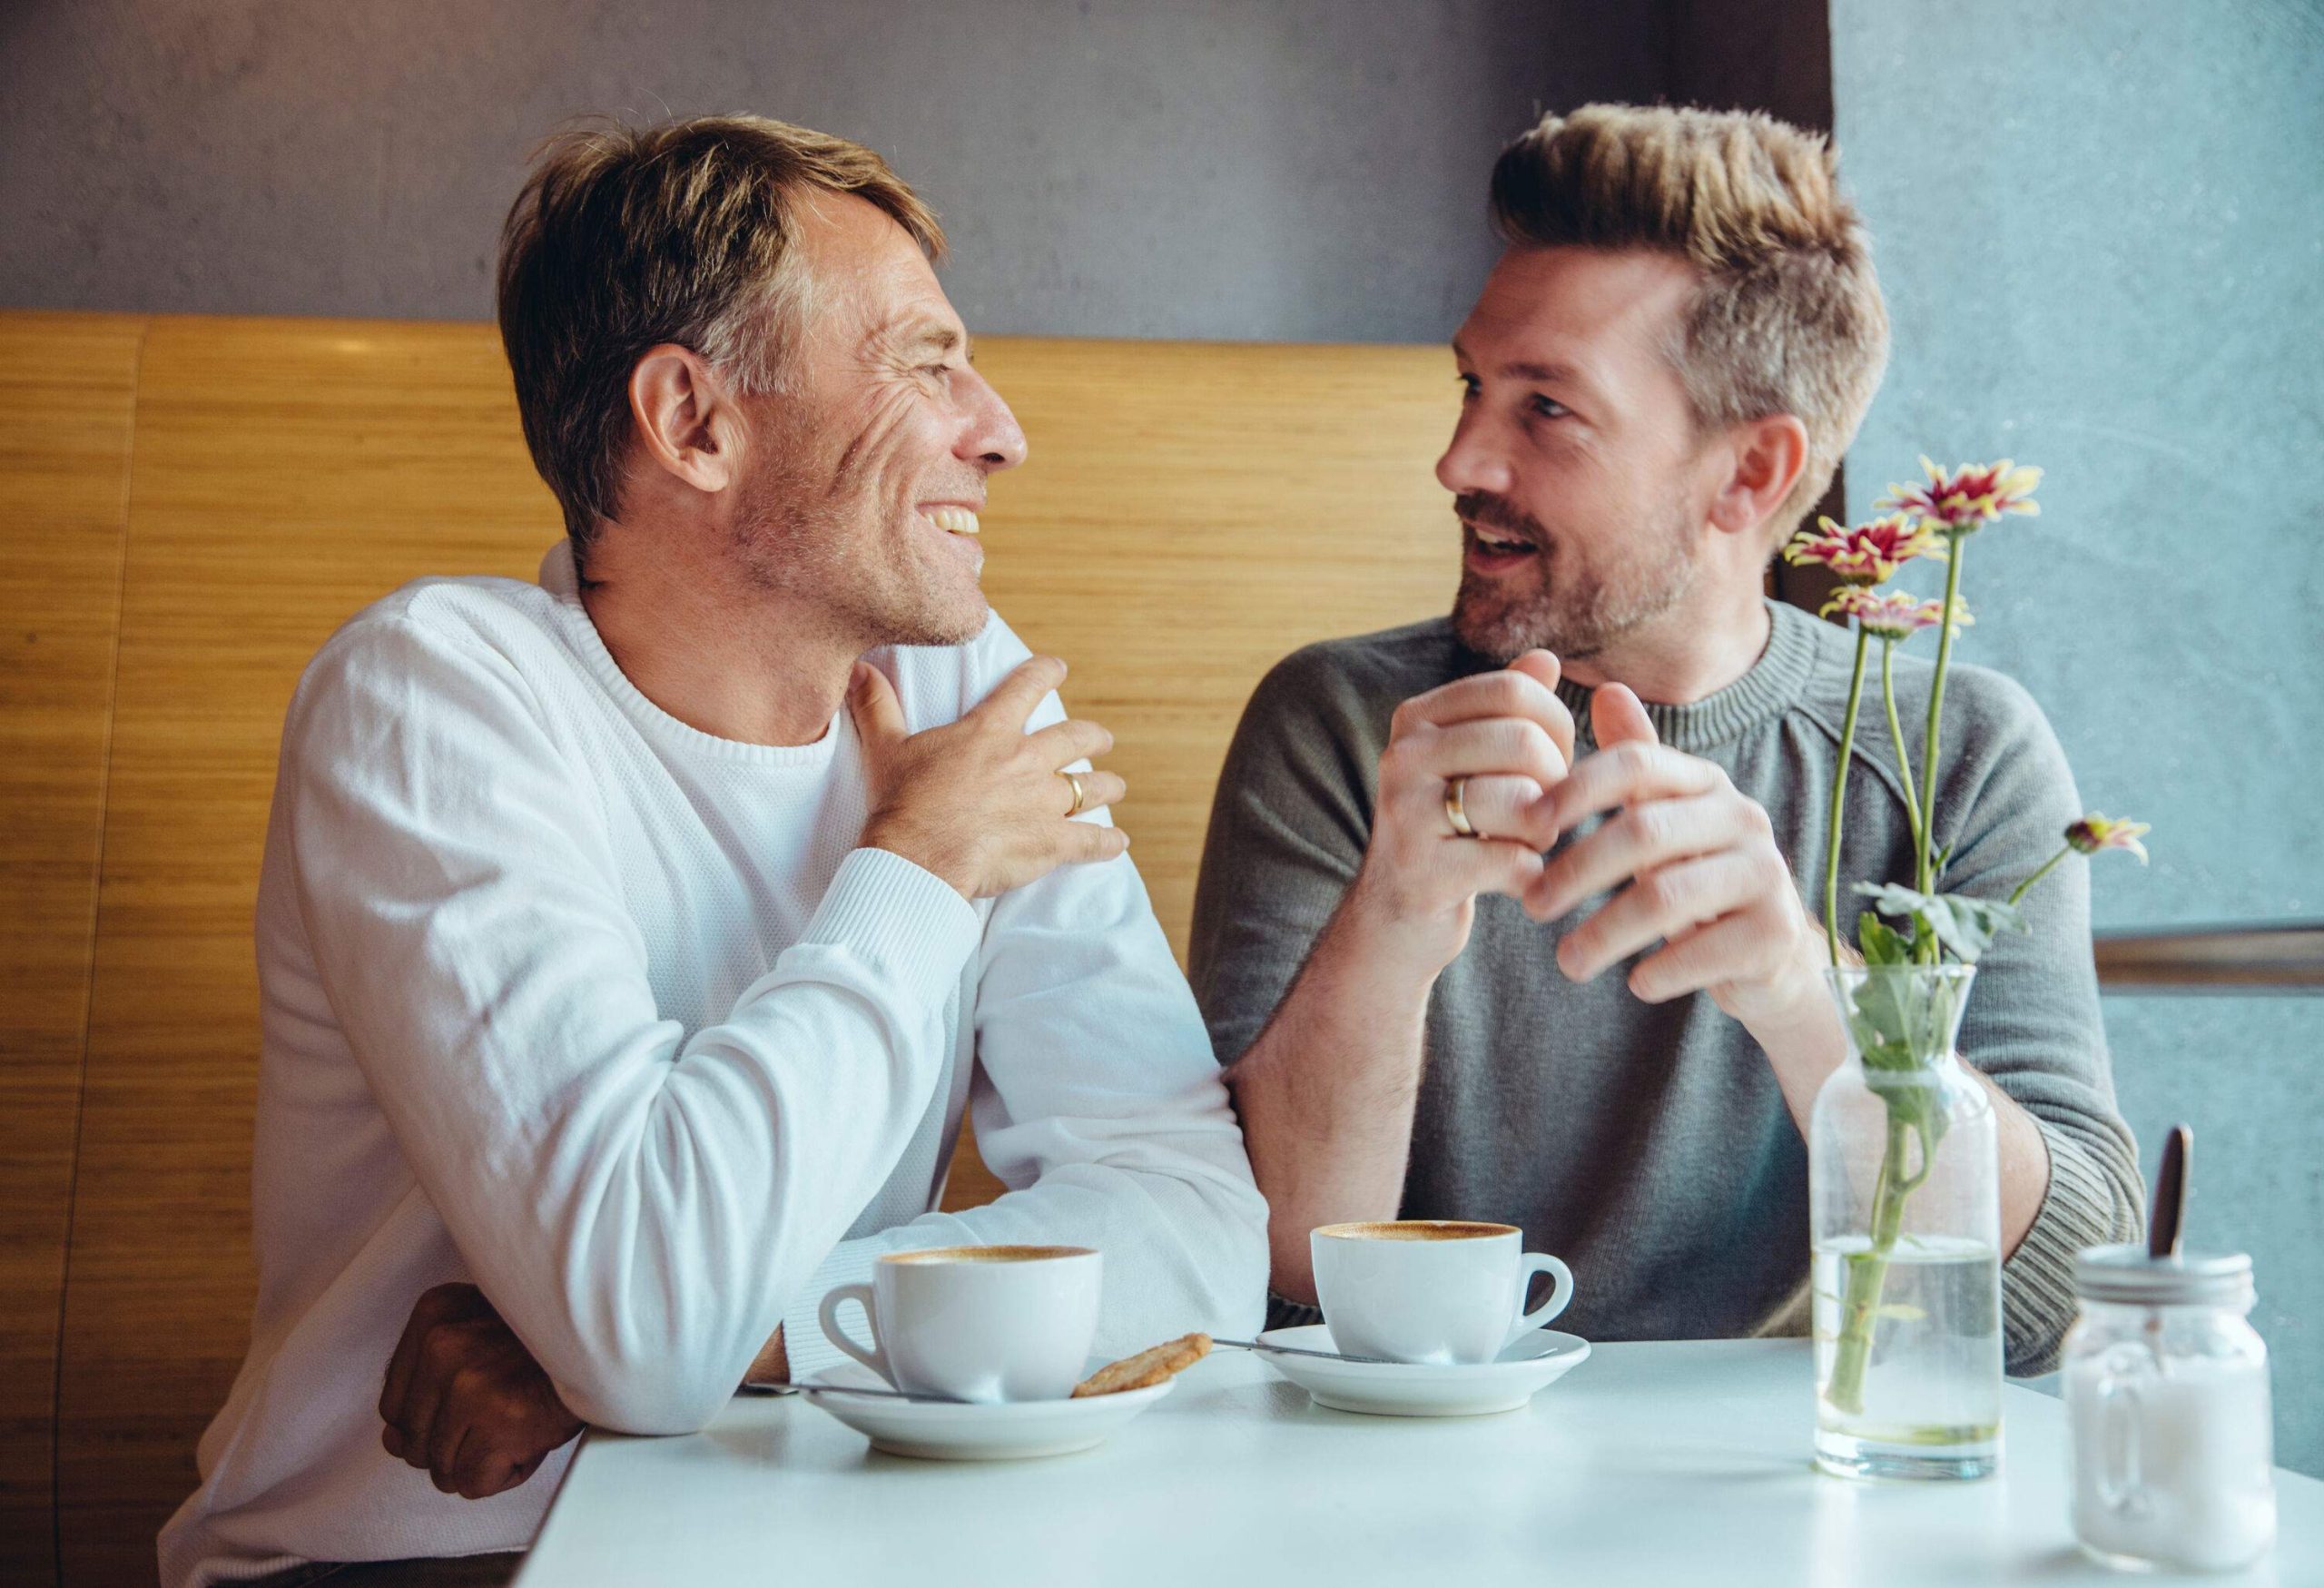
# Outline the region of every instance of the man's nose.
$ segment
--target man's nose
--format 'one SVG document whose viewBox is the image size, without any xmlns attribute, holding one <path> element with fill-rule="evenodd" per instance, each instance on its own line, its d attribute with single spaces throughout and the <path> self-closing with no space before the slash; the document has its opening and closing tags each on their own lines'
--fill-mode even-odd
<svg viewBox="0 0 2324 1588">
<path fill-rule="evenodd" d="M 1444 488 L 1456 495 L 1470 492 L 1484 492 L 1498 495 L 1509 494 L 1513 479 L 1504 454 L 1478 424 L 1465 414 L 1435 468 L 1436 478 Z"/>
<path fill-rule="evenodd" d="M 970 370 L 974 386 L 968 417 L 955 455 L 992 473 L 1020 466 L 1028 456 L 1028 442 L 1011 410 L 990 384 Z"/>
</svg>

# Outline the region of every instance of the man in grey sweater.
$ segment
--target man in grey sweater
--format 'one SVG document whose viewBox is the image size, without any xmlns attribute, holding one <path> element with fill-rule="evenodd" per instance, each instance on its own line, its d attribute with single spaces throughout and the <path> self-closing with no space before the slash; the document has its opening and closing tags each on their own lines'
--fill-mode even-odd
<svg viewBox="0 0 2324 1588">
<path fill-rule="evenodd" d="M 1276 1322 L 1314 1315 L 1306 1232 L 1335 1220 L 1440 1217 L 1502 1220 L 1569 1261 L 1579 1282 L 1569 1327 L 1597 1339 L 1727 1336 L 1805 1328 L 1808 1213 L 1804 1124 L 1846 1044 L 1819 973 L 1828 956 L 1797 877 L 1820 873 L 1853 649 L 1840 631 L 1762 597 L 1768 559 L 1826 488 L 1880 380 L 1887 328 L 1865 235 L 1822 142 L 1759 116 L 1593 106 L 1543 123 L 1506 151 L 1493 174 L 1493 214 L 1510 246 L 1454 343 L 1464 409 L 1439 470 L 1462 528 L 1463 577 L 1451 618 L 1305 648 L 1275 667 L 1248 704 L 1218 785 L 1196 904 L 1190 967 L 1271 1210 Z M 1961 1043 L 1997 1104 L 2007 1366 L 2044 1371 L 2073 1312 L 2067 1269 L 2078 1248 L 2132 1237 L 2142 1221 L 2134 1149 L 2113 1100 L 2090 949 L 2086 876 L 2073 867 L 2029 897 L 2030 934 L 2004 936 L 1984 959 Z M 1936 821 L 1948 891 L 1997 898 L 2042 862 L 2081 811 L 2061 749 L 2032 699 L 1999 675 L 1959 666 L 1950 679 Z M 1859 738 L 1841 865 L 1849 880 L 1910 879 L 1912 845 L 1896 766 Z M 1899 661 L 1900 705 L 1921 718 L 1931 669 Z"/>
</svg>

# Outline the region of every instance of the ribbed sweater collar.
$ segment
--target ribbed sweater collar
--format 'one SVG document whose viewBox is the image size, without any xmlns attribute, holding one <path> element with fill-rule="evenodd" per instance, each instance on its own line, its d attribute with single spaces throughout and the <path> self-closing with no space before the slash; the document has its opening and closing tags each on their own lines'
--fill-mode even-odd
<svg viewBox="0 0 2324 1588">
<path fill-rule="evenodd" d="M 1740 678 L 1699 701 L 1681 705 L 1648 703 L 1645 707 L 1662 744 L 1695 755 L 1730 742 L 1754 727 L 1780 715 L 1801 700 L 1815 672 L 1819 648 L 1819 621 L 1797 607 L 1771 600 L 1767 603 L 1770 616 L 1770 636 L 1762 655 Z M 1556 691 L 1574 717 L 1581 742 L 1595 745 L 1589 718 L 1590 688 L 1561 679 Z"/>
</svg>

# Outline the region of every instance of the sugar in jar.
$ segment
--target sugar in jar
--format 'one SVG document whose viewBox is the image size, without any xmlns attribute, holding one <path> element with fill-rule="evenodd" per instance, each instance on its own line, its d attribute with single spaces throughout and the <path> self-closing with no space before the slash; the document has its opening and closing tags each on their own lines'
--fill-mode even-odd
<svg viewBox="0 0 2324 1588">
<path fill-rule="evenodd" d="M 2151 1258 L 2142 1246 L 2090 1248 L 2077 1258 L 2074 1277 L 2082 1311 L 2064 1346 L 2063 1392 L 2070 1421 L 2073 1528 L 2084 1551 L 2117 1566 L 2220 1572 L 2248 1564 L 2270 1549 L 2276 1532 L 2267 1346 L 2246 1318 L 2255 1301 L 2251 1264 L 2247 1254 Z"/>
</svg>

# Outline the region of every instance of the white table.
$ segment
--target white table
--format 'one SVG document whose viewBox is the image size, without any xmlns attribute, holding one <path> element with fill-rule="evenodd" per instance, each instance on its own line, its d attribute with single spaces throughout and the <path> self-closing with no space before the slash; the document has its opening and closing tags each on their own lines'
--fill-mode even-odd
<svg viewBox="0 0 2324 1588">
<path fill-rule="evenodd" d="M 738 1398 L 704 1434 L 662 1441 L 592 1434 L 573 1465 L 519 1581 L 520 1588 L 581 1588 L 592 1584 L 770 1583 L 910 1588 L 1115 1584 L 1201 1588 L 1299 1584 L 1679 1584 L 1959 1588 L 1983 1583 L 2172 1582 L 2115 1577 L 2073 1553 L 2066 1512 L 2063 1406 L 2016 1386 L 2006 1391 L 2004 1474 L 1984 1483 L 1861 1486 L 1810 1471 L 1810 1356 L 1804 1342 L 1610 1344 L 1520 1412 L 1470 1419 L 1393 1419 L 1324 1411 L 1244 1352 L 1218 1352 L 1183 1376 L 1177 1391 L 1094 1452 L 1028 1463 L 939 1464 L 888 1456 L 798 1397 Z M 2241 1575 L 2187 1582 L 2324 1584 L 2324 1482 L 2279 1474 L 2280 1538 L 2273 1559 Z"/>
</svg>

